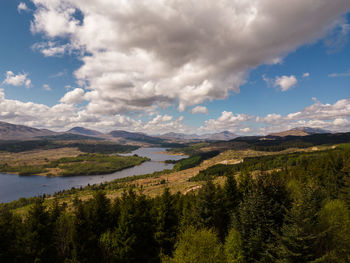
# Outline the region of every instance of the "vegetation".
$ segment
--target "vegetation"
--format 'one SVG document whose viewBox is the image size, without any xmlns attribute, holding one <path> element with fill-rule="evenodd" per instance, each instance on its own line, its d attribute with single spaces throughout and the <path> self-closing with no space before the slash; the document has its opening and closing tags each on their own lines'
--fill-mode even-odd
<svg viewBox="0 0 350 263">
<path fill-rule="evenodd" d="M 181 148 L 177 148 L 175 147 L 171 149 L 167 150 L 170 152 L 175 153 L 179 153 L 191 156 L 196 154 L 200 153 L 202 148 L 208 146 L 209 144 L 210 143 L 206 143 L 202 142 L 203 143 L 196 143 L 189 145 L 184 144 Z"/>
<path fill-rule="evenodd" d="M 54 141 L 46 139 L 41 140 L 23 141 L 0 141 L 0 152 L 7 152 L 18 153 L 26 151 L 35 150 L 41 150 L 54 149 L 66 147 L 76 147 L 81 151 L 87 153 L 99 153 L 103 154 L 120 153 L 126 153 L 130 152 L 140 147 L 137 146 L 116 144 L 104 142 L 99 142 L 94 139 L 94 141 L 76 142 L 72 141 L 64 142 Z M 68 141 L 70 137 L 69 137 L 65 137 Z"/>
<path fill-rule="evenodd" d="M 95 154 L 84 154 L 76 157 L 65 157 L 48 163 L 44 165 L 34 166 L 25 165 L 15 166 L 10 166 L 6 164 L 0 165 L 0 171 L 10 173 L 17 173 L 20 175 L 34 175 L 48 172 L 53 168 L 59 171 L 57 175 L 62 176 L 89 175 L 107 174 L 111 173 L 140 164 L 145 161 L 149 160 L 148 158 L 136 156 L 127 156 Z"/>
<path fill-rule="evenodd" d="M 45 206 L 42 198 L 30 199 L 31 206 L 27 215 L 23 219 L 10 210 L 27 202 L 19 201 L 10 205 L 0 205 L 0 262 L 205 262 L 239 262 L 243 263 L 260 262 L 350 262 L 350 151 L 343 146 L 332 151 L 271 156 L 247 159 L 243 163 L 232 165 L 218 165 L 204 172 L 215 179 L 215 174 L 227 177 L 223 185 L 215 185 L 211 180 L 207 180 L 197 193 L 173 194 L 166 188 L 162 195 L 151 198 L 132 189 L 124 191 L 123 196 L 109 200 L 102 189 L 107 189 L 109 184 L 95 189 L 93 198 L 86 201 L 75 199 L 72 209 L 67 209 L 65 204 L 53 201 L 50 206 Z M 58 165 L 73 164 L 72 159 L 61 160 Z M 114 187 L 122 181 L 116 181 Z M 96 158 L 84 156 L 79 158 Z"/>
<path fill-rule="evenodd" d="M 208 159 L 214 157 L 220 153 L 217 151 L 209 151 L 211 152 L 207 152 L 199 153 L 195 155 L 180 160 L 175 164 L 174 169 L 175 171 L 179 171 L 194 167 L 198 165 L 203 161 Z"/>
<path fill-rule="evenodd" d="M 350 141 L 350 133 L 339 133 L 335 134 L 316 134 L 305 136 L 295 136 L 277 137 L 271 136 L 264 139 L 260 137 L 242 137 L 234 139 L 233 141 L 238 142 L 244 142 L 248 144 L 250 149 L 261 151 L 280 151 L 291 148 L 306 148 L 326 144 L 324 143 L 331 145 L 336 144 L 345 143 Z"/>
</svg>

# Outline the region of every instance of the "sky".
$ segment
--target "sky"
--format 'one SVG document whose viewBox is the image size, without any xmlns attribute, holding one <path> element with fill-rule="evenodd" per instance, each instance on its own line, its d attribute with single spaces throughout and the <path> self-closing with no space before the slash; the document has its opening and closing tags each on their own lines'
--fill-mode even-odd
<svg viewBox="0 0 350 263">
<path fill-rule="evenodd" d="M 157 134 L 172 132 L 201 134 L 228 131 L 241 135 L 267 134 L 303 126 L 326 129 L 335 132 L 350 131 L 350 0 L 294 0 L 287 3 L 279 0 L 111 0 L 1 0 L 0 5 L 0 121 L 62 131 L 78 126 L 108 132 L 116 129 Z"/>
</svg>

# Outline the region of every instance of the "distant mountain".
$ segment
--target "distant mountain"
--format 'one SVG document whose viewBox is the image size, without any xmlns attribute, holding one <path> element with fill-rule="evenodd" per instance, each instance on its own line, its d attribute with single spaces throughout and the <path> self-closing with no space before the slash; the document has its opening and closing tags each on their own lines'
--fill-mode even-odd
<svg viewBox="0 0 350 263">
<path fill-rule="evenodd" d="M 158 137 L 165 139 L 172 140 L 208 140 L 217 141 L 215 140 L 222 141 L 227 141 L 239 137 L 239 136 L 235 134 L 228 131 L 222 131 L 224 132 L 209 134 L 202 134 L 204 135 L 191 134 L 175 133 L 173 132 L 164 134 Z"/>
<path fill-rule="evenodd" d="M 281 137 L 290 136 L 305 136 L 314 134 L 318 134 L 331 133 L 330 131 L 318 128 L 304 127 L 298 127 L 285 131 L 282 132 L 269 134 L 269 136 L 277 136 Z"/>
<path fill-rule="evenodd" d="M 223 132 L 211 134 L 206 134 L 201 136 L 201 138 L 208 140 L 228 141 L 236 138 L 240 136 L 228 131 L 223 131 Z"/>
<path fill-rule="evenodd" d="M 58 133 L 45 129 L 38 129 L 22 125 L 18 125 L 12 124 L 5 122 L 1 122 L 0 120 L 0 140 L 25 140 L 34 139 L 38 137 L 45 136 L 50 136 L 58 134 Z"/>
<path fill-rule="evenodd" d="M 98 131 L 89 129 L 82 127 L 75 127 L 71 129 L 66 132 L 67 133 L 77 134 L 81 135 L 92 136 L 99 136 L 104 134 Z"/>
<path fill-rule="evenodd" d="M 66 133 L 54 135 L 44 136 L 40 136 L 36 138 L 38 138 L 48 140 L 53 140 L 68 141 L 75 140 L 73 141 L 86 140 L 95 140 L 93 141 L 100 140 L 104 140 L 104 138 L 95 136 L 89 136 L 73 133 L 67 133 L 66 131 Z"/>
<path fill-rule="evenodd" d="M 187 134 L 181 133 L 169 132 L 171 133 L 167 133 L 157 137 L 169 140 L 196 140 L 200 139 L 200 136 L 196 134 Z"/>
<path fill-rule="evenodd" d="M 163 141 L 161 138 L 155 137 L 150 136 L 143 133 L 129 132 L 121 130 L 116 130 L 109 133 L 107 134 L 114 138 L 120 138 L 129 140 L 136 141 L 151 143 L 159 143 Z"/>
</svg>

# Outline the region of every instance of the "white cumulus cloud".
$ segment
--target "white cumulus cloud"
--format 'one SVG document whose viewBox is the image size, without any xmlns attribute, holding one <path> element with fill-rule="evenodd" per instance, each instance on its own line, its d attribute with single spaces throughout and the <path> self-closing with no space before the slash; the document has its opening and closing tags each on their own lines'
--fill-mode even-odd
<svg viewBox="0 0 350 263">
<path fill-rule="evenodd" d="M 11 71 L 7 71 L 5 81 L 4 79 L 3 84 L 15 86 L 24 86 L 28 88 L 32 87 L 31 86 L 31 80 L 26 76 L 29 74 L 25 73 L 20 73 L 16 75 L 16 74 Z"/>
<path fill-rule="evenodd" d="M 75 50 L 80 54 L 82 65 L 75 73 L 78 83 L 88 90 L 89 104 L 86 109 L 93 113 L 102 113 L 112 115 L 138 111 L 154 112 L 156 109 L 176 105 L 181 112 L 190 106 L 195 106 L 206 101 L 225 98 L 234 92 L 239 92 L 241 86 L 246 80 L 249 70 L 265 63 L 280 63 L 284 56 L 302 45 L 324 37 L 333 28 L 337 27 L 345 22 L 338 18 L 350 8 L 349 0 L 318 1 L 310 0 L 294 0 L 292 5 L 281 4 L 281 0 L 258 0 L 236 1 L 226 0 L 198 2 L 194 0 L 179 1 L 157 0 L 144 1 L 134 0 L 125 1 L 119 0 L 89 1 L 83 0 L 32 0 L 35 7 L 31 29 L 33 33 L 44 35 L 43 40 L 48 42 L 38 48 L 46 56 L 52 56 Z M 286 90 L 296 84 L 296 79 L 281 79 L 278 83 L 282 90 Z"/>
<path fill-rule="evenodd" d="M 66 93 L 60 100 L 61 103 L 72 104 L 78 104 L 82 102 L 83 102 L 85 93 L 83 89 L 79 88 L 77 88 L 73 90 Z"/>
<path fill-rule="evenodd" d="M 221 115 L 221 116 L 216 119 L 210 119 L 206 121 L 205 121 L 204 125 L 199 128 L 200 133 L 201 132 L 215 132 L 224 131 L 226 130 L 234 132 L 240 129 L 242 124 L 243 126 L 248 120 L 252 119 L 252 116 L 245 114 L 233 114 L 232 112 L 224 111 L 223 111 Z"/>
<path fill-rule="evenodd" d="M 51 91 L 51 87 L 47 84 L 43 84 L 43 89 L 47 91 Z"/>
<path fill-rule="evenodd" d="M 297 84 L 298 81 L 294 75 L 289 75 L 291 76 L 284 76 L 276 77 L 275 82 L 274 80 L 274 85 L 275 87 L 279 86 L 282 92 L 286 91 L 290 89 Z"/>
<path fill-rule="evenodd" d="M 204 106 L 197 106 L 195 107 L 191 110 L 192 114 L 197 114 L 199 113 L 204 114 L 208 114 L 208 109 Z"/>
<path fill-rule="evenodd" d="M 30 11 L 30 10 L 24 2 L 20 2 L 17 7 L 18 12 L 21 13 L 23 11 L 28 12 L 26 11 Z"/>
</svg>

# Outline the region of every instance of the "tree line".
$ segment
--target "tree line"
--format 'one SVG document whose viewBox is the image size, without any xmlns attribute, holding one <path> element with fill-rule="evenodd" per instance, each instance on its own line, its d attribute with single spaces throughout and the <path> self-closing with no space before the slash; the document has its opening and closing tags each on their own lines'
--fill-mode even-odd
<svg viewBox="0 0 350 263">
<path fill-rule="evenodd" d="M 103 191 L 96 191 L 92 199 L 85 201 L 75 198 L 72 208 L 56 201 L 49 207 L 45 207 L 42 199 L 36 199 L 26 217 L 21 217 L 3 205 L 0 211 L 0 262 L 174 262 L 238 262 L 242 263 L 265 262 L 350 262 L 350 152 L 345 150 L 325 154 L 305 156 L 292 166 L 287 165 L 275 171 L 263 171 L 252 173 L 248 170 L 241 170 L 239 176 L 227 173 L 225 183 L 218 186 L 210 180 L 206 181 L 197 193 L 172 194 L 167 187 L 160 196 L 148 197 L 138 189 L 127 189 L 121 197 L 110 200 Z"/>
</svg>

